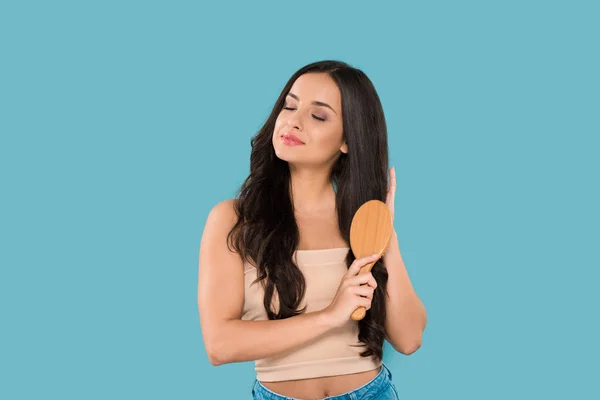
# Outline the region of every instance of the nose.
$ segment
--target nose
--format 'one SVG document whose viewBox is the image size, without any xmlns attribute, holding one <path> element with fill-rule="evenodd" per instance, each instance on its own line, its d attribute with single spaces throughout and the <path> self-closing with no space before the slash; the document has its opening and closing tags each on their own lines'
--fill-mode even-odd
<svg viewBox="0 0 600 400">
<path fill-rule="evenodd" d="M 287 122 L 288 128 L 302 130 L 302 125 L 300 115 L 300 114 L 297 109 L 296 111 L 290 112 L 288 116 Z"/>
</svg>

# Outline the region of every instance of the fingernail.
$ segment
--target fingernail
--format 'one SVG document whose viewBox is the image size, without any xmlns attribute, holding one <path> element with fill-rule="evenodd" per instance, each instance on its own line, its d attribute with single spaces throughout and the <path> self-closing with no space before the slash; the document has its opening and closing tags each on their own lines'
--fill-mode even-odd
<svg viewBox="0 0 600 400">
<path fill-rule="evenodd" d="M 374 258 L 380 256 L 378 254 L 374 254 L 370 257 Z"/>
</svg>

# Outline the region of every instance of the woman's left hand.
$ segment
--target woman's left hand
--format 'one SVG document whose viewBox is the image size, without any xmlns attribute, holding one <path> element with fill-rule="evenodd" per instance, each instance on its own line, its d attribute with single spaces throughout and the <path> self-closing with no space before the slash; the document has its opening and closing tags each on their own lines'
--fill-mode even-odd
<svg viewBox="0 0 600 400">
<path fill-rule="evenodd" d="M 394 204 L 395 200 L 396 182 L 395 168 L 393 167 L 389 169 L 389 177 L 390 179 L 389 186 L 386 198 L 386 204 L 388 208 L 393 222 L 394 220 Z"/>
</svg>

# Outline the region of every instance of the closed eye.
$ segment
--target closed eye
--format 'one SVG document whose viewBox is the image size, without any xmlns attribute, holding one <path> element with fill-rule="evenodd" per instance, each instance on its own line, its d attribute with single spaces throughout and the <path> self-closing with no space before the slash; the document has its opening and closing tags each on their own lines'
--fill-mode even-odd
<svg viewBox="0 0 600 400">
<path fill-rule="evenodd" d="M 325 121 L 325 119 L 323 118 L 318 117 L 313 114 L 311 114 L 312 117 L 317 120 L 321 121 Z M 283 107 L 283 109 L 288 110 L 296 110 L 295 108 L 287 107 Z"/>
</svg>

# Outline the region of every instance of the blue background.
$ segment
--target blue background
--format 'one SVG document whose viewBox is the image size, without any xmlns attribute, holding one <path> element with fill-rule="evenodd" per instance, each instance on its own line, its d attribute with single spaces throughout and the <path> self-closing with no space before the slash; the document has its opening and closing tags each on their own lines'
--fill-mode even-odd
<svg viewBox="0 0 600 400">
<path fill-rule="evenodd" d="M 304 64 L 323 59 L 340 59 L 366 71 L 380 94 L 388 122 L 391 164 L 397 168 L 396 231 L 412 282 L 427 308 L 429 320 L 421 350 L 407 357 L 385 345 L 385 358 L 403 399 L 598 399 L 598 306 L 600 82 L 600 5 L 594 1 L 459 1 L 385 2 L 221 2 L 208 5 L 190 1 L 2 2 L 0 6 L 0 85 L 1 263 L 0 399 L 248 399 L 254 374 L 252 362 L 211 366 L 202 343 L 197 304 L 198 250 L 204 223 L 212 206 L 233 195 L 249 171 L 250 137 L 260 128 L 287 79 Z"/>
</svg>

